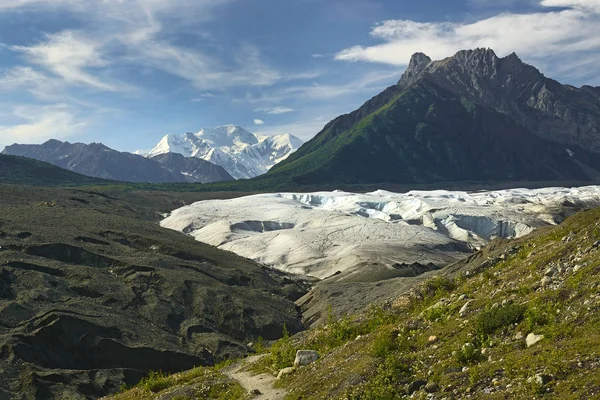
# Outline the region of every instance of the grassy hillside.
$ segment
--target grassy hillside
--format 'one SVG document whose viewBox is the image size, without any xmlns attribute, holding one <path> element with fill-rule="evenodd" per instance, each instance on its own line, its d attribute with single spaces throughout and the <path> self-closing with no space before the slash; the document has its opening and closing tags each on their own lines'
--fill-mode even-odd
<svg viewBox="0 0 600 400">
<path fill-rule="evenodd" d="M 276 384 L 287 391 L 287 399 L 393 399 L 407 397 L 410 392 L 417 399 L 433 398 L 520 399 L 591 399 L 600 397 L 600 294 L 600 209 L 576 214 L 558 227 L 545 228 L 518 240 L 496 240 L 481 251 L 443 270 L 439 276 L 398 298 L 392 299 L 367 311 L 298 335 L 281 339 L 266 351 L 267 356 L 251 368 L 256 372 L 276 373 L 279 369 L 292 365 L 296 349 L 315 349 L 321 354 L 320 360 L 281 379 Z M 154 392 L 138 387 L 136 398 L 170 398 L 161 390 Z"/>
<path fill-rule="evenodd" d="M 110 181 L 93 178 L 74 173 L 47 163 L 23 157 L 2 155 L 0 153 L 0 183 L 11 184 L 20 184 L 42 186 L 71 186 L 82 185 L 105 184 L 110 183 Z"/>
</svg>

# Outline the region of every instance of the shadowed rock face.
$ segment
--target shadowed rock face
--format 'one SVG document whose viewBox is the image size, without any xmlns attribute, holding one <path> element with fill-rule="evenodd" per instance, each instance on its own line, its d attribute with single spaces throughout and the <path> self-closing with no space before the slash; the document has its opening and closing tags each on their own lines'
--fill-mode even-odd
<svg viewBox="0 0 600 400">
<path fill-rule="evenodd" d="M 420 53 L 414 55 L 408 68 L 398 85 L 405 88 L 421 80 L 433 82 L 443 88 L 500 112 L 509 115 L 538 136 L 552 141 L 577 146 L 600 153 L 600 88 L 585 86 L 581 88 L 561 84 L 554 80 L 547 78 L 533 66 L 523 63 L 515 53 L 502 58 L 497 57 L 492 49 L 481 49 L 461 51 L 453 56 L 443 60 L 433 62 L 427 57 Z"/>
<path fill-rule="evenodd" d="M 40 189 L 0 185 L 0 341 L 0 398 L 32 399 L 95 398 L 117 391 L 121 384 L 135 384 L 150 371 L 174 372 L 212 363 L 229 356 L 243 356 L 250 350 L 244 345 L 260 336 L 269 340 L 281 337 L 284 322 L 292 333 L 302 329 L 299 311 L 292 301 L 306 293 L 305 285 L 235 255 L 196 242 L 187 236 L 160 228 L 141 208 L 111 195 L 76 190 Z"/>
</svg>

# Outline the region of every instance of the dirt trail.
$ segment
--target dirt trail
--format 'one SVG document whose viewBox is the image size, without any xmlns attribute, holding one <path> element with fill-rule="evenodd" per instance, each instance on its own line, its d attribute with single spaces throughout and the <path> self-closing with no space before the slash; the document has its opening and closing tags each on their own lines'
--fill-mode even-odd
<svg viewBox="0 0 600 400">
<path fill-rule="evenodd" d="M 261 394 L 253 397 L 253 399 L 268 400 L 283 400 L 286 394 L 285 389 L 273 388 L 276 378 L 270 374 L 264 374 L 254 375 L 250 372 L 240 371 L 245 367 L 250 364 L 254 363 L 261 359 L 265 355 L 258 355 L 249 357 L 233 365 L 223 372 L 225 375 L 237 381 L 243 388 L 249 392 L 258 388 Z"/>
</svg>

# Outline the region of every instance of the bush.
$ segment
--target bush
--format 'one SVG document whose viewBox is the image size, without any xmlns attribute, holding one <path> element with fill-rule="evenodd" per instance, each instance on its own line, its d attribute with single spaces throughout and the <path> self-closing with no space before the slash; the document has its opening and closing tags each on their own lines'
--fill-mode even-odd
<svg viewBox="0 0 600 400">
<path fill-rule="evenodd" d="M 482 358 L 480 350 L 476 348 L 475 344 L 469 343 L 465 343 L 462 347 L 454 352 L 453 353 L 457 362 L 461 365 L 465 366 L 468 365 L 472 365 L 478 363 Z"/>
<path fill-rule="evenodd" d="M 410 369 L 397 354 L 388 354 L 384 361 L 378 365 L 375 375 L 368 379 L 367 382 L 352 389 L 344 398 L 360 400 L 393 399 L 404 397 L 405 393 L 404 385 L 401 384 L 401 378 L 410 376 Z"/>
<path fill-rule="evenodd" d="M 397 334 L 393 331 L 387 330 L 383 330 L 376 335 L 373 342 L 372 347 L 372 354 L 377 357 L 384 358 L 388 356 L 391 353 L 398 349 L 398 338 Z"/>
<path fill-rule="evenodd" d="M 478 316 L 476 324 L 476 329 L 479 334 L 488 335 L 496 331 L 501 328 L 520 322 L 523 320 L 526 309 L 524 306 L 511 304 L 496 308 L 483 312 Z"/>
<path fill-rule="evenodd" d="M 271 350 L 271 354 L 273 365 L 277 370 L 285 368 L 291 366 L 294 362 L 297 349 L 293 346 L 292 340 L 286 325 L 284 323 L 283 333 L 283 337 L 272 345 Z"/>
<path fill-rule="evenodd" d="M 156 372 L 150 372 L 149 375 L 140 382 L 140 386 L 154 393 L 157 393 L 174 385 L 173 378 L 169 376 L 161 371 Z"/>
<path fill-rule="evenodd" d="M 531 307 L 526 311 L 524 316 L 525 320 L 525 330 L 530 331 L 537 327 L 542 327 L 554 322 L 555 318 L 553 311 L 553 306 L 550 302 L 544 305 L 540 304 Z"/>
<path fill-rule="evenodd" d="M 456 288 L 456 284 L 451 280 L 447 278 L 439 276 L 437 276 L 425 282 L 422 287 L 423 296 L 428 297 L 439 296 L 449 292 Z"/>
</svg>

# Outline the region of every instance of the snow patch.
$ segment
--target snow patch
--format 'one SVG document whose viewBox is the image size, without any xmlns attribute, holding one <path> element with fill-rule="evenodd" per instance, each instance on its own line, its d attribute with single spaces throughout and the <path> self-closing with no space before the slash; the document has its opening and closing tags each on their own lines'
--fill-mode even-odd
<svg viewBox="0 0 600 400">
<path fill-rule="evenodd" d="M 302 140 L 288 134 L 273 136 L 262 136 L 251 133 L 238 126 L 228 125 L 208 129 L 202 129 L 196 133 L 186 133 L 182 135 L 166 135 L 150 152 L 140 151 L 135 153 L 150 157 L 171 152 L 181 154 L 187 157 L 197 157 L 223 167 L 236 179 L 248 179 L 266 173 L 271 167 L 285 159 L 302 145 Z"/>
</svg>

